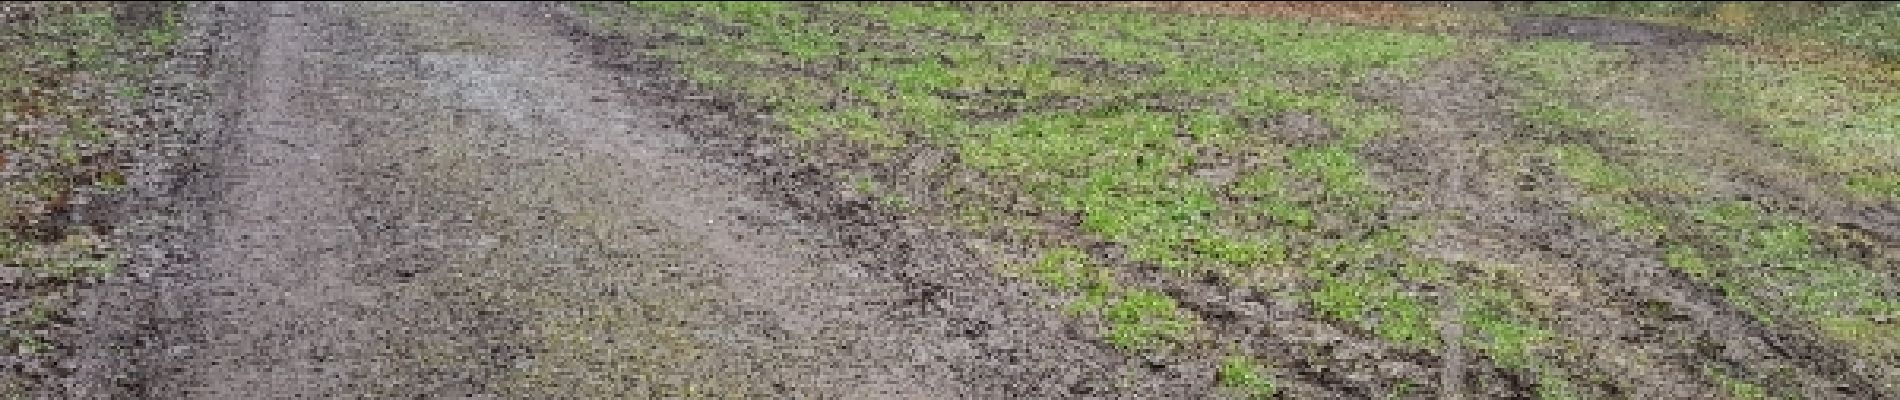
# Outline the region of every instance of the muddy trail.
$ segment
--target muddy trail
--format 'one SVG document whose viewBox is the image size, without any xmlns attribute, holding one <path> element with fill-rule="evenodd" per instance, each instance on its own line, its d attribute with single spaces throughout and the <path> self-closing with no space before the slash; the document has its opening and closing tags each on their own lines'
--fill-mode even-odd
<svg viewBox="0 0 1900 400">
<path fill-rule="evenodd" d="M 1088 396 L 1201 397 L 1207 374 L 1154 368 L 1099 341 L 989 271 L 989 261 L 925 230 L 901 229 L 789 170 L 746 169 L 717 155 L 744 149 L 710 144 L 666 102 L 633 89 L 665 79 L 602 65 L 557 6 L 510 4 L 323 3 L 313 4 L 206 3 L 188 11 L 193 41 L 208 58 L 210 100 L 199 123 L 208 157 L 189 182 L 202 197 L 177 205 L 202 221 L 183 236 L 190 260 L 160 254 L 145 261 L 169 270 L 106 291 L 93 314 L 106 325 L 68 386 L 81 397 L 194 398 L 383 397 L 666 397 L 983 398 Z"/>
<path fill-rule="evenodd" d="M 1389 217 L 1430 223 L 1436 230 L 1407 251 L 1497 277 L 1463 279 L 1521 289 L 1559 316 L 1544 323 L 1566 340 L 1561 369 L 1511 368 L 1461 340 L 1469 327 L 1442 323 L 1443 348 L 1402 347 L 1308 305 L 1208 275 L 1180 274 L 1126 255 L 1121 245 L 1069 230 L 1050 230 L 1124 272 L 1122 278 L 1170 297 L 1208 329 L 1202 345 L 1169 352 L 1129 352 L 1103 340 L 1101 324 L 1050 306 L 1047 290 L 998 268 L 1027 261 L 1040 242 L 947 227 L 930 217 L 892 211 L 839 178 L 857 173 L 909 181 L 910 198 L 954 203 L 937 183 L 974 181 L 944 149 L 908 148 L 884 165 L 853 149 L 782 143 L 766 115 L 737 96 L 689 83 L 679 65 L 640 52 L 676 44 L 602 27 L 565 5 L 509 3 L 224 3 L 193 4 L 185 14 L 187 63 L 167 66 L 196 89 L 180 93 L 193 167 L 135 172 L 133 209 L 172 209 L 163 235 L 133 236 L 132 277 L 88 289 L 79 324 L 98 327 L 80 341 L 60 398 L 492 397 L 509 398 L 1208 398 L 1235 394 L 1220 387 L 1221 356 L 1237 353 L 1273 362 L 1282 398 L 1522 398 L 1538 393 L 1541 375 L 1570 377 L 1583 398 L 1715 398 L 1729 396 L 1710 370 L 1754 379 L 1775 394 L 1812 398 L 1873 398 L 1894 394 L 1892 368 L 1822 343 L 1812 332 L 1763 323 L 1709 284 L 1665 264 L 1664 246 L 1614 232 L 1576 213 L 1587 196 L 1555 170 L 1511 101 L 1518 86 L 1481 51 L 1433 61 L 1415 75 L 1369 75 L 1350 96 L 1392 106 L 1400 116 L 1398 133 L 1372 140 L 1358 152 L 1375 184 L 1402 193 Z M 1539 40 L 1570 40 L 1630 53 L 1632 77 L 1601 102 L 1635 110 L 1642 120 L 1690 135 L 1659 145 L 1713 180 L 1711 195 L 1742 198 L 1844 230 L 1877 249 L 1900 247 L 1900 210 L 1841 200 L 1822 188 L 1839 180 L 1804 171 L 1787 151 L 1693 98 L 1702 51 L 1736 41 L 1691 30 L 1592 18 L 1513 17 L 1502 32 L 1460 34 L 1481 49 Z M 1460 285 L 1424 288 L 1453 321 Z M 1294 137 L 1326 129 L 1296 120 L 1271 128 Z M 1900 255 L 1874 252 L 1863 256 L 1892 264 Z"/>
</svg>

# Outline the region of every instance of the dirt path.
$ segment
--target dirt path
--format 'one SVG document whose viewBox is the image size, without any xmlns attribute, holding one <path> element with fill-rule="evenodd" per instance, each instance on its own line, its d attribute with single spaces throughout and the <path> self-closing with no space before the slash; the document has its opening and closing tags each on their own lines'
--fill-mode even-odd
<svg viewBox="0 0 1900 400">
<path fill-rule="evenodd" d="M 209 77 L 229 80 L 214 97 L 231 115 L 212 114 L 214 158 L 204 174 L 213 197 L 194 204 L 206 220 L 193 262 L 171 265 L 146 313 L 167 318 L 139 323 L 143 354 L 95 353 L 137 361 L 137 369 L 94 368 L 140 398 L 431 397 L 498 396 L 544 398 L 735 396 L 858 398 L 1205 396 L 1212 372 L 1146 368 L 1034 301 L 1024 288 L 994 276 L 988 262 L 928 234 L 815 221 L 759 190 L 770 180 L 785 189 L 824 193 L 831 186 L 792 182 L 702 159 L 695 136 L 626 88 L 645 78 L 602 69 L 561 26 L 565 12 L 542 4 L 264 4 L 198 4 L 191 21 L 227 28 L 208 43 L 230 59 Z"/>
</svg>

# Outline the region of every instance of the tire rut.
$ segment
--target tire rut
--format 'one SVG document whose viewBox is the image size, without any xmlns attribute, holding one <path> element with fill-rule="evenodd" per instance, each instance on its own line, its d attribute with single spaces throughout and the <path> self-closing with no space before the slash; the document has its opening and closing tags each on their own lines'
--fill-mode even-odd
<svg viewBox="0 0 1900 400">
<path fill-rule="evenodd" d="M 1499 100 L 1508 96 L 1478 59 L 1449 61 L 1429 69 L 1423 79 L 1375 81 L 1364 94 L 1394 103 L 1407 118 L 1405 133 L 1373 145 L 1370 152 L 1384 180 L 1392 187 L 1431 188 L 1403 207 L 1420 216 L 1452 217 L 1442 225 L 1448 232 L 1421 251 L 1447 259 L 1528 266 L 1539 291 L 1554 294 L 1548 300 L 1568 317 L 1550 321 L 1561 333 L 1586 339 L 1595 348 L 1588 353 L 1634 355 L 1638 358 L 1609 357 L 1580 364 L 1591 374 L 1629 379 L 1603 383 L 1599 390 L 1619 391 L 1630 397 L 1715 396 L 1712 383 L 1699 379 L 1702 358 L 1709 357 L 1763 373 L 1780 367 L 1802 372 L 1793 380 L 1805 395 L 1816 398 L 1848 397 L 1846 389 L 1864 387 L 1866 382 L 1835 364 L 1816 362 L 1812 346 L 1763 326 L 1715 292 L 1662 264 L 1659 249 L 1601 231 L 1564 211 L 1576 206 L 1576 198 L 1556 181 L 1553 170 L 1500 155 L 1526 145 L 1512 133 L 1520 128 Z M 1642 311 L 1647 303 L 1664 304 L 1680 316 L 1661 319 Z M 1722 350 L 1712 353 L 1692 344 L 1705 342 Z M 1516 180 L 1496 171 L 1518 169 Z"/>
</svg>

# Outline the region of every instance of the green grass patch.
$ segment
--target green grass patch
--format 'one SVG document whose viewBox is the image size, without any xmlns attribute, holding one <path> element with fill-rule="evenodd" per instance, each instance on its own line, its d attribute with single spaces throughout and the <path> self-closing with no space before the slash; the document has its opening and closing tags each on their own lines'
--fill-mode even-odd
<svg viewBox="0 0 1900 400">
<path fill-rule="evenodd" d="M 1338 210 L 1349 212 L 1364 212 L 1379 208 L 1382 204 L 1370 182 L 1364 169 L 1353 150 L 1344 146 L 1328 146 L 1295 150 L 1287 157 L 1291 170 L 1296 173 L 1316 178 L 1322 191 L 1320 203 Z"/>
<path fill-rule="evenodd" d="M 1634 78 L 1624 67 L 1631 61 L 1631 55 L 1625 51 L 1596 48 L 1586 43 L 1566 41 L 1539 41 L 1508 47 L 1492 60 L 1492 69 L 1518 81 L 1513 94 L 1520 100 L 1511 108 L 1520 121 L 1540 130 L 1546 135 L 1564 133 L 1587 135 L 1578 139 L 1590 142 L 1618 143 L 1630 148 L 1641 148 L 1656 141 L 1660 134 L 1659 129 L 1648 125 L 1629 110 L 1612 107 L 1596 100 L 1610 95 L 1618 81 Z"/>
<path fill-rule="evenodd" d="M 1669 221 L 1655 210 L 1650 207 L 1613 201 L 1591 201 L 1579 211 L 1584 216 L 1603 223 L 1622 234 L 1640 237 L 1653 237 L 1667 233 L 1669 229 Z"/>
<path fill-rule="evenodd" d="M 1434 326 L 1437 308 L 1420 297 L 1406 293 L 1400 282 L 1390 276 L 1366 274 L 1367 275 L 1323 276 L 1318 279 L 1319 287 L 1308 295 L 1318 312 L 1336 319 L 1355 322 L 1385 339 L 1421 348 L 1435 348 L 1440 339 Z"/>
<path fill-rule="evenodd" d="M 1130 290 L 1113 299 L 1101 312 L 1111 325 L 1108 338 L 1111 343 L 1124 348 L 1150 348 L 1162 345 L 1167 341 L 1176 340 L 1186 334 L 1193 324 L 1172 298 L 1160 293 L 1146 290 Z"/>
<path fill-rule="evenodd" d="M 1561 146 L 1553 149 L 1552 153 L 1562 174 L 1574 180 L 1589 189 L 1596 191 L 1621 194 L 1629 191 L 1636 186 L 1635 177 L 1630 173 L 1608 162 L 1595 152 L 1581 146 Z"/>
<path fill-rule="evenodd" d="M 1220 385 L 1231 389 L 1251 399 L 1263 399 L 1272 398 L 1278 393 L 1278 389 L 1272 378 L 1270 371 L 1252 358 L 1244 356 L 1230 356 L 1223 359 L 1217 373 L 1217 380 Z"/>
<path fill-rule="evenodd" d="M 1590 108 L 1581 108 L 1568 101 L 1542 99 L 1519 110 L 1520 118 L 1534 125 L 1552 127 L 1575 131 L 1609 133 L 1625 133 L 1638 123 L 1636 118 L 1625 110 L 1604 109 L 1600 107 Z"/>
<path fill-rule="evenodd" d="M 1890 349 L 1900 342 L 1900 331 L 1876 322 L 1900 313 L 1891 300 L 1854 294 L 1885 293 L 1893 283 L 1854 260 L 1830 256 L 1829 250 L 1818 244 L 1814 231 L 1803 220 L 1767 213 L 1751 202 L 1729 201 L 1666 205 L 1651 205 L 1600 198 L 1579 212 L 1622 233 L 1666 242 L 1663 263 L 1722 290 L 1731 301 L 1766 321 L 1803 321 L 1818 328 L 1828 336 L 1866 349 Z M 1559 148 L 1560 169 L 1566 176 L 1600 193 L 1624 194 L 1640 186 L 1631 179 L 1637 175 L 1605 162 L 1585 149 Z"/>
<path fill-rule="evenodd" d="M 1827 336 L 1865 349 L 1883 351 L 1900 350 L 1900 330 L 1880 321 L 1900 314 L 1900 303 L 1868 293 L 1888 293 L 1892 286 L 1880 273 L 1851 260 L 1831 256 L 1816 242 L 1815 233 L 1803 223 L 1787 217 L 1765 213 L 1753 204 L 1744 202 L 1721 202 L 1696 207 L 1688 212 L 1696 236 L 1707 242 L 1698 249 L 1681 244 L 1671 248 L 1666 257 L 1668 265 L 1705 279 L 1720 288 L 1740 305 L 1766 320 L 1805 321 L 1817 327 Z"/>
<path fill-rule="evenodd" d="M 1777 143 L 1796 150 L 1814 161 L 1821 173 L 1845 177 L 1843 184 L 1846 191 L 1889 201 L 1900 201 L 1900 151 L 1900 87 L 1864 79 L 1846 72 L 1805 64 L 1777 62 L 1732 51 L 1714 51 L 1708 59 L 1715 72 L 1704 82 L 1705 94 L 1720 110 L 1763 126 L 1763 134 Z"/>
<path fill-rule="evenodd" d="M 1869 174 L 1852 176 L 1848 178 L 1846 184 L 1850 191 L 1869 196 L 1900 199 L 1900 174 L 1887 174 L 1877 175 Z"/>
<path fill-rule="evenodd" d="M 1579 90 L 1586 91 L 1598 89 L 1606 83 L 1604 78 L 1615 77 L 1620 71 L 1619 66 L 1632 61 L 1628 52 L 1600 49 L 1583 42 L 1551 40 L 1530 42 L 1522 45 L 1513 46 L 1500 54 L 1494 61 L 1496 70 L 1532 82 L 1560 85 L 1562 90 Z"/>
<path fill-rule="evenodd" d="M 1112 276 L 1108 271 L 1093 265 L 1087 254 L 1072 248 L 1059 248 L 1047 251 L 1027 269 L 1028 276 L 1039 283 L 1059 290 L 1093 294 L 1104 299 L 1112 292 L 1118 290 Z"/>
<path fill-rule="evenodd" d="M 1459 305 L 1458 323 L 1464 327 L 1464 344 L 1485 354 L 1497 365 L 1535 375 L 1535 393 L 1539 399 L 1571 399 L 1582 398 L 1577 392 L 1576 384 L 1564 367 L 1550 357 L 1564 352 L 1569 340 L 1540 321 L 1550 314 L 1523 300 L 1530 297 L 1521 291 L 1538 290 L 1537 283 L 1520 276 L 1523 266 L 1507 265 L 1481 265 L 1470 269 L 1474 274 L 1454 287 Z"/>
<path fill-rule="evenodd" d="M 1040 4 L 642 3 L 622 23 L 673 33 L 679 45 L 659 50 L 702 86 L 741 95 L 766 107 L 783 131 L 812 143 L 885 149 L 929 147 L 949 152 L 959 169 L 981 179 L 981 194 L 951 208 L 971 225 L 1005 229 L 1038 241 L 1108 241 L 1123 246 L 1129 259 L 1179 272 L 1210 271 L 1243 285 L 1311 288 L 1285 296 L 1308 302 L 1321 316 L 1357 326 L 1381 339 L 1429 350 L 1444 344 L 1434 326 L 1448 322 L 1467 326 L 1467 343 L 1505 367 L 1535 374 L 1539 393 L 1548 398 L 1577 397 L 1572 382 L 1544 357 L 1565 340 L 1537 320 L 1549 312 L 1525 303 L 1523 289 L 1468 277 L 1465 268 L 1414 258 L 1405 247 L 1423 228 L 1377 218 L 1393 200 L 1376 185 L 1359 156 L 1365 143 L 1399 127 L 1396 111 L 1349 95 L 1357 79 L 1377 70 L 1404 72 L 1452 52 L 1458 41 L 1435 35 L 1273 20 L 1118 12 Z M 1688 169 L 1661 162 L 1646 146 L 1665 133 L 1629 112 L 1602 105 L 1633 56 L 1580 43 L 1551 41 L 1507 48 L 1491 68 L 1520 82 L 1515 117 L 1555 144 L 1537 149 L 1591 197 L 1575 212 L 1624 233 L 1663 242 L 1663 262 L 1725 292 L 1732 301 L 1769 319 L 1804 321 L 1834 338 L 1865 343 L 1891 342 L 1891 328 L 1872 321 L 1895 306 L 1848 295 L 1886 289 L 1864 266 L 1824 254 L 1816 232 L 1799 223 L 1729 203 L 1649 204 L 1655 198 L 1695 198 L 1709 190 Z M 1823 172 L 1844 177 L 1844 190 L 1875 199 L 1900 193 L 1893 134 L 1900 99 L 1832 75 L 1794 73 L 1718 53 L 1719 73 L 1709 92 L 1724 110 L 1764 123 L 1771 138 L 1813 156 Z M 1058 248 L 1019 270 L 1026 278 L 1076 298 L 1069 309 L 1106 321 L 1105 339 L 1125 348 L 1151 348 L 1178 339 L 1194 326 L 1171 298 L 1115 282 L 1116 271 L 1079 251 Z M 1279 137 L 1255 124 L 1287 113 L 1314 115 L 1338 135 L 1330 141 Z M 1256 394 L 1257 365 L 1224 363 L 1220 383 Z M 1425 287 L 1448 288 L 1464 313 L 1444 322 L 1440 300 L 1419 293 Z M 1201 174 L 1233 165 L 1250 165 L 1244 171 Z"/>
<path fill-rule="evenodd" d="M 1103 335 L 1108 342 L 1125 349 L 1160 349 L 1181 340 L 1197 326 L 1197 322 L 1181 310 L 1173 298 L 1155 291 L 1121 286 L 1116 281 L 1112 272 L 1097 265 L 1084 252 L 1071 248 L 1058 248 L 1047 251 L 1028 266 L 1019 268 L 1020 273 L 1035 282 L 1076 297 L 1067 308 L 1072 313 L 1100 316 L 1108 325 Z"/>
<path fill-rule="evenodd" d="M 1641 144 L 1662 133 L 1629 114 L 1599 106 L 1586 106 L 1579 98 L 1605 95 L 1627 54 L 1601 51 L 1581 43 L 1545 42 L 1521 46 L 1498 56 L 1495 67 L 1518 78 L 1524 86 L 1517 94 L 1526 105 L 1517 109 L 1518 117 L 1533 126 L 1545 128 L 1565 139 L 1541 144 L 1559 173 L 1582 188 L 1589 197 L 1575 212 L 1624 234 L 1664 242 L 1663 263 L 1722 290 L 1732 302 L 1764 320 L 1808 324 L 1826 335 L 1864 348 L 1890 348 L 1897 337 L 1883 325 L 1868 323 L 1896 311 L 1880 298 L 1850 296 L 1847 293 L 1885 293 L 1892 283 L 1852 260 L 1828 256 L 1829 250 L 1816 244 L 1815 234 L 1804 221 L 1762 212 L 1752 202 L 1690 201 L 1685 203 L 1652 204 L 1654 198 L 1693 198 L 1706 194 L 1705 178 L 1664 160 Z M 1715 76 L 1706 84 L 1719 109 L 1753 121 L 1767 122 L 1769 137 L 1818 161 L 1823 172 L 1845 176 L 1849 191 L 1881 197 L 1892 190 L 1884 177 L 1891 176 L 1900 141 L 1883 142 L 1900 114 L 1885 116 L 1884 94 L 1857 89 L 1846 76 L 1830 76 L 1782 66 L 1746 63 L 1741 54 L 1719 50 L 1714 52 Z M 1600 140 L 1582 135 L 1585 144 L 1568 139 L 1579 135 L 1609 134 L 1637 140 Z"/>
<path fill-rule="evenodd" d="M 1698 193 L 1704 190 L 1701 181 L 1695 176 L 1660 160 L 1652 158 L 1637 158 L 1633 161 L 1621 162 L 1610 160 L 1585 145 L 1557 145 L 1550 148 L 1549 153 L 1556 165 L 1559 173 L 1577 183 L 1590 192 L 1615 196 L 1627 196 L 1646 193 L 1684 195 Z M 1586 211 L 1586 214 L 1596 213 L 1603 217 L 1610 218 L 1620 227 L 1633 228 L 1654 227 L 1653 217 L 1633 206 L 1621 206 L 1598 204 L 1599 209 Z"/>
<path fill-rule="evenodd" d="M 1529 311 L 1521 309 L 1522 305 L 1515 302 L 1518 296 L 1494 288 L 1471 287 L 1464 289 L 1475 292 L 1462 298 L 1468 302 L 1462 321 L 1470 332 L 1469 343 L 1494 358 L 1500 365 L 1517 368 L 1528 368 L 1540 365 L 1536 351 L 1555 337 L 1555 333 L 1528 321 L 1524 317 Z"/>
<path fill-rule="evenodd" d="M 1325 317 L 1359 325 L 1381 338 L 1433 351 L 1438 344 L 1438 301 L 1411 292 L 1424 282 L 1452 282 L 1451 267 L 1410 256 L 1406 247 L 1424 228 L 1378 217 L 1391 200 L 1372 180 L 1360 155 L 1364 144 L 1400 126 L 1395 109 L 1358 100 L 1348 89 L 1367 73 L 1379 70 L 1403 72 L 1451 53 L 1457 42 L 1445 36 L 1288 21 L 1119 12 L 1045 5 L 927 4 L 776 5 L 638 4 L 654 28 L 680 32 L 693 47 L 661 51 L 686 66 L 702 85 L 745 94 L 772 107 L 777 120 L 795 135 L 876 146 L 929 146 L 952 151 L 961 167 L 981 174 L 990 188 L 1009 191 L 1010 209 L 1073 217 L 1075 232 L 1124 246 L 1130 260 L 1158 264 L 1170 271 L 1214 271 L 1248 285 L 1316 288 L 1290 297 L 1312 303 Z M 1158 348 L 1190 332 L 1195 324 L 1172 299 L 1155 292 L 1117 285 L 1114 272 L 1072 249 L 1056 249 L 1016 271 L 1027 278 L 1075 298 L 1068 309 L 1107 321 L 1106 340 L 1126 348 Z M 1471 314 L 1469 323 L 1480 328 L 1483 348 L 1510 358 L 1540 335 L 1513 310 Z M 1294 140 L 1247 123 L 1296 112 L 1316 117 L 1338 135 L 1330 140 Z M 1254 395 L 1273 393 L 1265 371 L 1251 364 L 1227 363 L 1220 381 Z M 1256 157 L 1262 166 L 1240 171 L 1230 180 L 1209 180 L 1195 174 L 1206 164 L 1239 164 L 1239 157 Z M 973 226 L 1036 218 L 1000 215 L 1003 208 L 972 205 L 957 210 Z M 1255 272 L 1296 282 L 1249 281 Z"/>
</svg>

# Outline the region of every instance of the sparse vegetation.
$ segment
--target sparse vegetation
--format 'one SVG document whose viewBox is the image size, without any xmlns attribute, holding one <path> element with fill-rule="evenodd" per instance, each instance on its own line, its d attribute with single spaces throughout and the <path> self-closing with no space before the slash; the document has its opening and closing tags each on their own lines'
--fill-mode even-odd
<svg viewBox="0 0 1900 400">
<path fill-rule="evenodd" d="M 1543 398 L 1590 398 L 1619 383 L 1582 364 L 1584 348 L 1623 338 L 1575 338 L 1578 321 L 1553 322 L 1598 300 L 1554 299 L 1530 272 L 1564 268 L 1476 260 L 1513 259 L 1494 250 L 1419 251 L 1445 222 L 1418 220 L 1427 213 L 1397 211 L 1410 200 L 1387 180 L 1371 153 L 1419 119 L 1364 93 L 1368 76 L 1411 78 L 1426 66 L 1470 58 L 1486 60 L 1479 73 L 1502 77 L 1508 98 L 1496 99 L 1514 128 L 1497 158 L 1548 161 L 1550 177 L 1575 194 L 1556 221 L 1575 216 L 1654 251 L 1654 262 L 1722 292 L 1728 305 L 1747 310 L 1778 329 L 1809 329 L 1861 349 L 1887 348 L 1895 333 L 1876 322 L 1896 312 L 1891 296 L 1849 296 L 1844 293 L 1892 293 L 1888 279 L 1824 242 L 1812 216 L 1762 208 L 1758 201 L 1728 202 L 1738 191 L 1721 183 L 1726 164 L 1700 159 L 1678 146 L 1695 135 L 1619 99 L 1645 78 L 1630 66 L 1650 56 L 1623 48 L 1556 39 L 1501 42 L 1366 27 L 1267 19 L 1146 13 L 1044 4 L 938 3 L 631 3 L 625 10 L 653 18 L 628 29 L 679 38 L 655 53 L 678 63 L 694 83 L 750 101 L 810 151 L 860 155 L 863 164 L 891 163 L 893 156 L 933 149 L 954 155 L 951 169 L 976 182 L 908 191 L 944 197 L 903 212 L 944 216 L 981 231 L 1007 226 L 1014 238 L 1048 250 L 1018 273 L 1070 298 L 1070 310 L 1106 320 L 1105 341 L 1133 350 L 1180 339 L 1201 320 L 1158 290 L 1127 283 L 1135 268 L 1153 268 L 1176 284 L 1244 287 L 1272 299 L 1300 304 L 1316 318 L 1366 340 L 1431 355 L 1455 343 L 1524 380 Z M 1770 137 L 1805 153 L 1864 203 L 1900 192 L 1900 179 L 1885 153 L 1900 146 L 1882 138 L 1892 96 L 1835 84 L 1783 65 L 1749 62 L 1736 50 L 1716 48 L 1710 95 L 1729 116 L 1769 125 Z M 1258 397 L 1277 393 L 1265 370 L 1241 358 L 1223 360 L 1217 381 Z M 1590 272 L 1558 271 L 1569 284 L 1586 285 Z M 1460 342 L 1447 343 L 1446 325 L 1461 328 Z M 1706 378 L 1709 393 L 1735 387 Z"/>
<path fill-rule="evenodd" d="M 1170 343 L 1182 341 L 1196 325 L 1170 297 L 1153 291 L 1126 287 L 1117 283 L 1111 272 L 1090 261 L 1087 254 L 1074 249 L 1060 248 L 1049 251 L 1022 271 L 1033 280 L 1073 297 L 1067 309 L 1075 314 L 1099 316 L 1108 324 L 1103 336 L 1108 342 L 1125 349 L 1161 349 Z"/>
<path fill-rule="evenodd" d="M 1900 28 L 1893 25 L 1892 20 L 1900 17 L 1900 6 L 1889 2 L 1847 2 L 1831 4 L 1820 2 L 1792 2 L 1786 3 L 1687 1 L 1626 2 L 1604 1 L 1538 1 L 1513 4 L 1511 8 L 1526 12 L 1565 15 L 1628 18 L 1693 27 L 1763 40 L 1798 43 L 1815 43 L 1849 48 L 1890 59 L 1900 59 L 1900 42 L 1893 39 L 1900 36 Z"/>
<path fill-rule="evenodd" d="M 110 102 L 140 98 L 144 78 L 152 74 L 150 58 L 178 40 L 178 22 L 171 4 L 154 7 L 155 15 L 114 14 L 122 5 L 103 3 L 44 2 L 0 5 L 0 58 L 0 142 L 0 231 L 0 282 L 11 290 L 0 298 L 9 311 L 0 324 L 0 350 L 23 361 L 48 355 L 62 346 L 57 337 L 48 336 L 72 299 L 61 294 L 88 280 L 112 274 L 122 261 L 102 234 L 106 227 L 84 226 L 70 216 L 86 202 L 97 202 L 127 184 L 118 164 L 131 133 L 108 127 L 114 116 L 107 106 Z M 0 375 L 0 393 L 19 397 L 37 385 L 28 371 L 11 367 Z"/>
<path fill-rule="evenodd" d="M 1277 394 L 1277 389 L 1265 367 L 1261 366 L 1253 359 L 1242 356 L 1228 356 L 1221 364 L 1218 374 L 1218 380 L 1221 385 L 1234 389 L 1248 397 L 1257 399 L 1270 398 Z"/>
<path fill-rule="evenodd" d="M 1517 71 L 1516 77 L 1527 84 L 1517 93 L 1525 103 L 1539 105 L 1518 110 L 1519 120 L 1564 140 L 1541 139 L 1560 174 L 1586 191 L 1575 211 L 1621 234 L 1660 244 L 1664 264 L 1722 291 L 1733 304 L 1765 322 L 1810 326 L 1822 335 L 1874 355 L 1889 352 L 1900 333 L 1880 330 L 1874 322 L 1895 315 L 1890 297 L 1850 295 L 1846 293 L 1892 293 L 1894 281 L 1816 240 L 1816 221 L 1788 211 L 1769 210 L 1757 201 L 1734 201 L 1707 171 L 1714 165 L 1667 144 L 1669 140 L 1696 140 L 1693 132 L 1671 132 L 1614 106 L 1599 105 L 1582 112 L 1580 99 L 1599 98 L 1629 91 L 1614 85 L 1646 79 L 1633 70 L 1616 67 L 1627 57 L 1576 44 L 1536 43 L 1499 59 L 1500 70 Z M 1878 123 L 1831 123 L 1849 110 L 1869 110 L 1870 104 L 1836 100 L 1879 97 L 1879 93 L 1847 88 L 1839 78 L 1823 78 L 1814 71 L 1785 65 L 1749 64 L 1735 50 L 1717 49 L 1712 57 L 1716 74 L 1703 84 L 1717 109 L 1751 122 L 1767 121 L 1766 137 L 1809 158 L 1820 176 L 1845 176 L 1838 193 L 1879 196 L 1879 180 L 1893 164 L 1882 153 L 1900 146 L 1879 142 Z M 1884 118 L 1876 109 L 1860 118 Z M 1630 138 L 1635 140 L 1596 140 L 1604 136 Z"/>
<path fill-rule="evenodd" d="M 1718 51 L 1711 54 L 1709 61 L 1715 71 L 1704 83 L 1706 94 L 1719 109 L 1762 127 L 1760 134 L 1781 145 L 1798 151 L 1827 175 L 1840 177 L 1840 185 L 1849 192 L 1886 202 L 1900 201 L 1900 158 L 1900 85 L 1900 75 L 1869 74 L 1839 69 L 1816 63 L 1787 62 L 1730 51 Z"/>
<path fill-rule="evenodd" d="M 1900 396 L 1900 227 L 1900 5 L 1882 3 L 1536 2 L 1488 9 L 1385 3 L 1320 3 L 642 2 L 586 3 L 585 14 L 632 37 L 669 78 L 639 82 L 678 91 L 725 123 L 772 140 L 740 141 L 774 169 L 793 162 L 796 203 L 840 207 L 847 219 L 899 216 L 891 225 L 961 242 L 1005 264 L 1003 282 L 1052 306 L 970 323 L 950 335 L 1000 345 L 1035 335 L 990 326 L 1018 315 L 1066 315 L 1063 340 L 1081 340 L 1089 356 L 1128 364 L 1087 369 L 1186 380 L 1202 389 L 1246 398 L 1531 397 L 1550 399 L 1633 397 L 1767 398 Z M 174 93 L 151 84 L 166 50 L 184 40 L 179 4 L 46 2 L 0 4 L 0 287 L 0 396 L 32 397 L 54 371 L 41 361 L 68 351 L 64 315 L 79 288 L 118 273 L 126 257 L 115 245 L 114 194 L 133 184 L 123 168 L 151 120 L 126 121 Z M 608 292 L 629 302 L 558 317 L 529 316 L 547 351 L 579 356 L 530 369 L 520 391 L 564 381 L 617 393 L 626 381 L 564 371 L 609 362 L 602 374 L 636 376 L 678 393 L 721 392 L 719 381 L 669 382 L 656 363 L 715 355 L 737 361 L 782 351 L 770 345 L 700 346 L 694 324 L 739 326 L 754 315 L 715 293 L 690 305 L 635 304 L 654 293 L 755 283 L 777 294 L 846 286 L 858 276 L 828 269 L 785 283 L 772 271 L 637 271 L 599 263 L 600 284 L 520 301 L 471 289 L 472 297 L 550 313 Z M 605 224 L 615 210 L 601 208 L 502 231 L 568 228 L 588 246 L 545 246 L 581 252 L 699 251 L 689 243 L 621 248 L 620 231 L 670 233 L 679 223 Z M 795 336 L 868 353 L 855 328 L 929 346 L 943 334 L 885 331 L 888 320 L 831 331 L 850 309 L 779 326 L 740 326 L 746 335 Z M 944 306 L 934 281 L 972 271 L 953 264 L 910 276 L 899 268 L 854 270 L 918 291 L 904 305 Z M 411 7 L 376 18 L 324 12 L 322 18 L 369 25 L 450 12 Z M 543 170 L 567 172 L 623 160 L 568 154 L 549 141 L 545 158 L 574 161 Z M 413 32 L 336 53 L 422 48 Z M 789 229 L 870 248 L 879 236 Z M 514 271 L 575 276 L 515 282 L 587 282 L 576 268 Z M 332 44 L 301 36 L 307 51 L 274 52 L 314 58 Z M 616 349 L 629 331 L 658 347 Z M 589 206 L 645 205 L 649 197 L 632 196 Z M 515 205 L 483 202 L 481 213 L 511 214 Z M 307 76 L 345 78 L 326 61 Z M 616 283 L 666 281 L 637 294 Z M 401 84 L 337 88 L 354 96 Z M 454 57 L 486 57 L 470 39 Z M 324 34 L 375 31 L 345 23 Z M 663 318 L 664 329 L 620 329 Z M 546 199 L 601 198 L 562 190 Z M 562 83 L 534 90 L 571 93 Z"/>
</svg>

